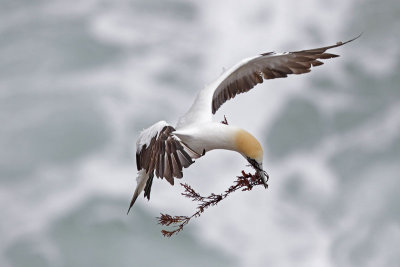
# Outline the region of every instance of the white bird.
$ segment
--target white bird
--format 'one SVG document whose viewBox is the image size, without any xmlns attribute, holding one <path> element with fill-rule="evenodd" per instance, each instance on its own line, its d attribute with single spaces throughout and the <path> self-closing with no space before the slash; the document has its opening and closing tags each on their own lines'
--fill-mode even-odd
<svg viewBox="0 0 400 267">
<path fill-rule="evenodd" d="M 258 175 L 262 180 L 265 186 L 267 185 L 268 175 L 263 169 L 263 150 L 259 141 L 247 131 L 238 127 L 212 121 L 212 117 L 221 105 L 238 94 L 246 92 L 265 79 L 283 78 L 290 74 L 303 74 L 311 71 L 311 67 L 318 66 L 324 64 L 318 59 L 326 59 L 338 57 L 338 55 L 326 53 L 326 50 L 344 45 L 358 38 L 362 34 L 346 42 L 339 42 L 334 45 L 313 49 L 281 53 L 269 52 L 245 59 L 226 71 L 216 80 L 200 91 L 190 109 L 179 120 L 175 128 L 164 121 L 158 122 L 141 132 L 136 144 L 136 159 L 138 172 L 136 188 L 129 206 L 128 212 L 134 204 L 139 194 L 144 190 L 144 197 L 150 198 L 150 193 L 154 174 L 159 178 L 165 178 L 172 186 L 175 178 L 183 178 L 182 169 L 188 167 L 194 163 L 193 159 L 199 158 L 210 150 L 219 149 L 231 150 L 238 152 L 255 168 Z"/>
</svg>

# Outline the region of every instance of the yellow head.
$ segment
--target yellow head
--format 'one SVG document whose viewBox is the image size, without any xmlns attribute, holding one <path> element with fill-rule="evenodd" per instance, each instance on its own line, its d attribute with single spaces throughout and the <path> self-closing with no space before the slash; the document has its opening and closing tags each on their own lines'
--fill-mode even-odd
<svg viewBox="0 0 400 267">
<path fill-rule="evenodd" d="M 268 186 L 267 182 L 269 177 L 267 173 L 263 169 L 263 152 L 262 148 L 260 144 L 256 138 L 246 131 L 241 129 L 236 132 L 234 140 L 237 151 L 243 155 L 253 167 L 258 175 L 262 180 L 266 189 Z"/>
<path fill-rule="evenodd" d="M 246 131 L 242 129 L 239 129 L 235 135 L 235 140 L 234 140 L 236 148 L 237 151 L 247 158 L 253 159 L 262 164 L 263 158 L 263 150 L 260 144 L 256 138 Z"/>
</svg>

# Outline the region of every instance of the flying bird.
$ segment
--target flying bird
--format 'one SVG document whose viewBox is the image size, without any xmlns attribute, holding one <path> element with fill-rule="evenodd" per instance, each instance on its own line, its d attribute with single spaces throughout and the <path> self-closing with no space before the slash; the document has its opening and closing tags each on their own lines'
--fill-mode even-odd
<svg viewBox="0 0 400 267">
<path fill-rule="evenodd" d="M 144 197 L 149 199 L 154 175 L 160 178 L 165 178 L 172 186 L 175 178 L 183 178 L 182 170 L 194 163 L 194 159 L 204 156 L 209 150 L 222 149 L 239 152 L 255 169 L 257 174 L 267 187 L 268 174 L 263 170 L 263 150 L 259 141 L 245 129 L 235 126 L 212 121 L 212 117 L 225 102 L 239 94 L 249 91 L 256 85 L 268 79 L 283 78 L 290 74 L 301 74 L 310 72 L 312 68 L 323 64 L 320 60 L 339 57 L 335 54 L 327 53 L 327 50 L 341 46 L 354 40 L 362 35 L 345 42 L 338 42 L 334 45 L 306 50 L 280 53 L 270 52 L 247 58 L 243 60 L 226 71 L 216 80 L 200 91 L 189 110 L 179 119 L 177 125 L 174 127 L 164 121 L 160 121 L 141 132 L 136 144 L 136 160 L 138 172 L 136 188 L 129 206 L 128 212 L 134 204 L 139 194 L 144 190 Z"/>
</svg>

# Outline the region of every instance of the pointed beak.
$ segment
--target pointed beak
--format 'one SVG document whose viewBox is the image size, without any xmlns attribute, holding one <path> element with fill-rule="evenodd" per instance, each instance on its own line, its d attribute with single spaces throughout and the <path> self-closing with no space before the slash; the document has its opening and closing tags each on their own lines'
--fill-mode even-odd
<svg viewBox="0 0 400 267">
<path fill-rule="evenodd" d="M 268 186 L 267 182 L 269 178 L 269 176 L 267 172 L 262 169 L 263 165 L 255 160 L 250 158 L 247 158 L 248 161 L 251 165 L 256 171 L 256 174 L 259 176 L 263 183 L 265 188 L 269 187 Z"/>
<path fill-rule="evenodd" d="M 265 188 L 269 187 L 268 186 L 267 182 L 269 178 L 268 174 L 263 170 L 259 171 L 258 169 L 257 174 L 262 180 Z"/>
</svg>

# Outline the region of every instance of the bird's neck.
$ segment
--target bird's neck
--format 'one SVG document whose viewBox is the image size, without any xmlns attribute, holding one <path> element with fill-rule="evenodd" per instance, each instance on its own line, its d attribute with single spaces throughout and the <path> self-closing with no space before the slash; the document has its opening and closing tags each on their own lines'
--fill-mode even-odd
<svg viewBox="0 0 400 267">
<path fill-rule="evenodd" d="M 245 130 L 235 126 L 222 124 L 218 123 L 214 129 L 218 132 L 212 140 L 214 146 L 213 149 L 226 149 L 236 151 L 243 155 L 244 157 L 254 159 L 262 162 L 263 156 L 263 151 L 260 143 L 255 137 Z"/>
<path fill-rule="evenodd" d="M 232 125 L 227 125 L 220 123 L 213 122 L 211 123 L 200 124 L 195 127 L 190 127 L 178 130 L 173 133 L 177 136 L 191 148 L 201 154 L 203 150 L 208 151 L 216 149 L 222 149 L 236 151 L 243 155 L 244 157 L 248 157 L 262 162 L 263 152 L 261 145 L 255 137 L 245 130 Z"/>
</svg>

